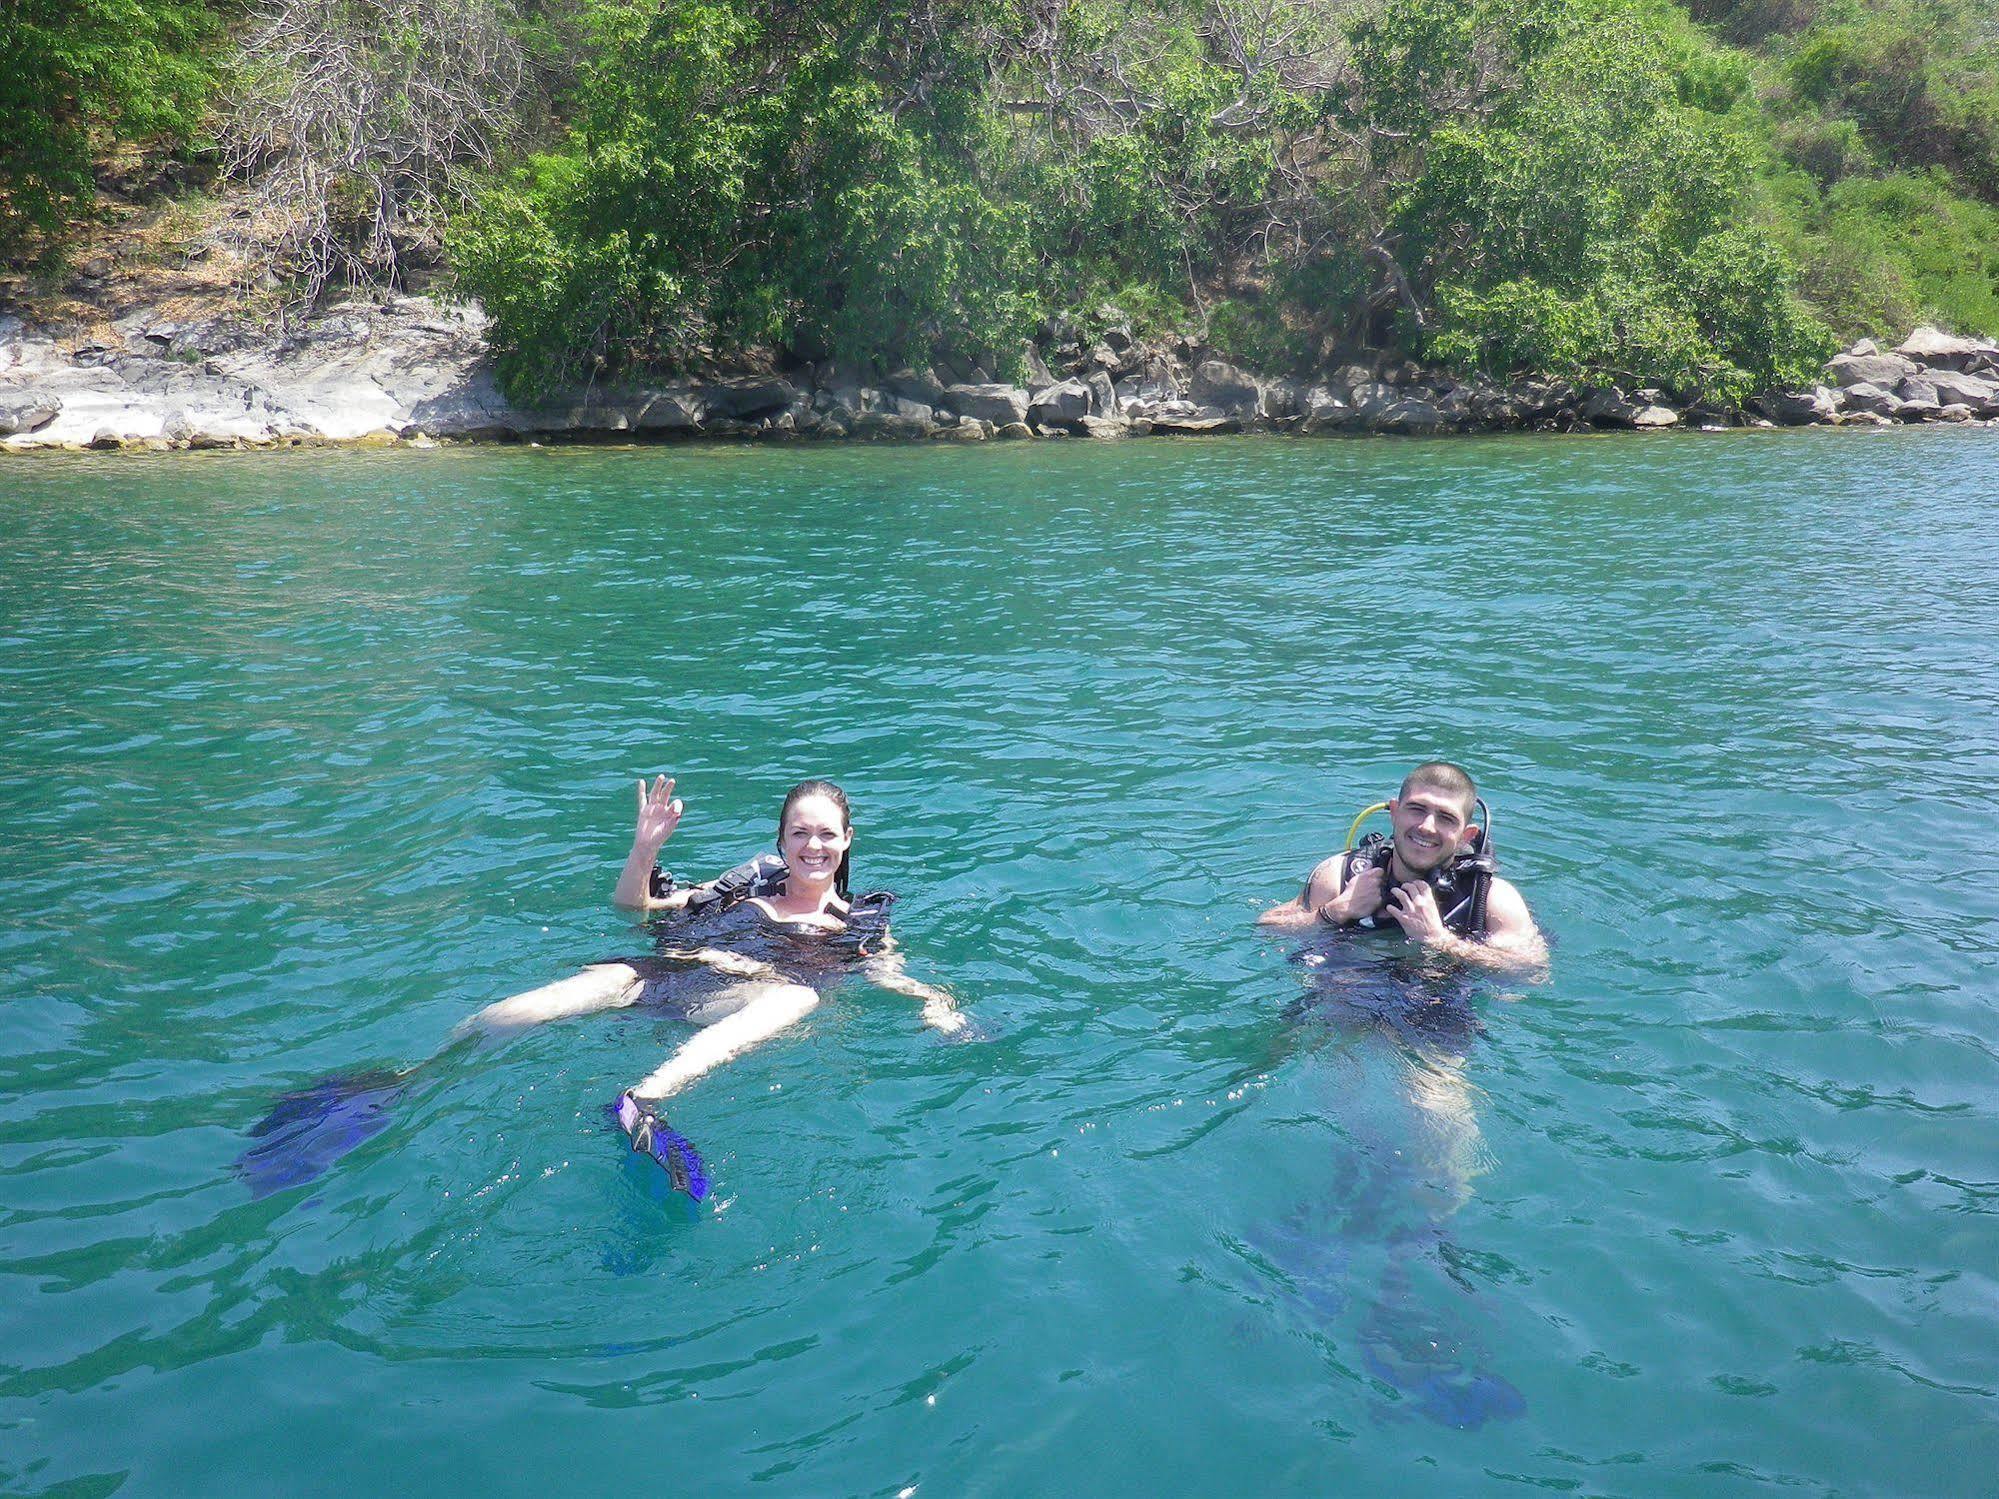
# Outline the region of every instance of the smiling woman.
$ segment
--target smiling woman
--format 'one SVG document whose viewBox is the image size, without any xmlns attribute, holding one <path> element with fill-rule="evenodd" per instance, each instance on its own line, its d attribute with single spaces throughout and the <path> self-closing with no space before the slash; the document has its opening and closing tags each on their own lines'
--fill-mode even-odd
<svg viewBox="0 0 1999 1499">
<path fill-rule="evenodd" d="M 852 826 L 847 795 L 831 781 L 811 779 L 792 787 L 780 810 L 776 856 L 763 854 L 703 884 L 680 888 L 657 860 L 684 812 L 671 778 L 659 776 L 650 787 L 639 780 L 636 837 L 613 896 L 619 904 L 664 916 L 654 955 L 594 963 L 564 980 L 499 1001 L 464 1023 L 459 1032 L 500 1030 L 638 1004 L 703 1027 L 652 1073 L 619 1096 L 616 1115 L 634 1145 L 666 1168 L 675 1186 L 698 1199 L 706 1195 L 706 1173 L 692 1145 L 668 1127 L 658 1105 L 706 1072 L 795 1024 L 820 1004 L 820 988 L 856 967 L 878 986 L 922 1001 L 924 1022 L 949 1034 L 967 1026 L 949 993 L 907 976 L 887 930 L 893 896 L 882 890 L 854 897 L 849 887 Z"/>
</svg>

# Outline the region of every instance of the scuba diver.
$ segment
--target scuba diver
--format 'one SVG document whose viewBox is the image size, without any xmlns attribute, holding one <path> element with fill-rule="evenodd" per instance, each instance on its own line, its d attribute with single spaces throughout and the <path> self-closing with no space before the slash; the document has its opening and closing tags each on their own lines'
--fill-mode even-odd
<svg viewBox="0 0 1999 1499">
<path fill-rule="evenodd" d="M 1292 959 L 1309 973 L 1304 993 L 1285 1009 L 1287 1050 L 1319 1032 L 1331 1039 L 1341 1068 L 1362 1070 L 1372 1087 L 1343 1080 L 1338 1107 L 1350 1149 L 1333 1163 L 1334 1187 L 1253 1238 L 1296 1286 L 1315 1319 L 1342 1304 L 1349 1257 L 1360 1252 L 1380 1261 L 1378 1280 L 1355 1330 L 1363 1369 L 1395 1393 L 1397 1406 L 1448 1426 L 1472 1427 L 1521 1415 L 1525 1401 L 1505 1378 L 1486 1369 L 1476 1337 L 1432 1292 L 1460 1279 L 1448 1224 L 1489 1164 L 1477 1118 L 1467 1058 L 1482 1029 L 1475 1002 L 1491 982 L 1480 971 L 1537 971 L 1546 964 L 1547 946 L 1518 890 L 1495 874 L 1491 815 L 1465 770 L 1434 760 L 1409 771 L 1394 799 L 1365 809 L 1349 828 L 1346 848 L 1316 865 L 1298 896 L 1261 914 L 1259 922 L 1309 939 Z M 1386 810 L 1394 832 L 1354 841 L 1367 816 Z M 1373 931 L 1404 938 L 1386 950 L 1363 935 Z"/>
<path fill-rule="evenodd" d="M 1399 929 L 1405 937 L 1433 951 L 1489 968 L 1534 968 L 1546 963 L 1547 947 L 1518 889 L 1495 874 L 1491 817 L 1467 772 L 1452 763 L 1432 760 L 1407 773 L 1395 798 L 1364 810 L 1349 832 L 1348 847 L 1316 865 L 1298 896 L 1261 914 L 1261 925 L 1302 929 L 1316 924 L 1365 930 Z M 1355 846 L 1353 836 L 1367 815 L 1386 809 L 1394 829 L 1389 838 L 1375 833 Z M 1486 812 L 1483 827 L 1472 822 L 1475 810 Z"/>
<path fill-rule="evenodd" d="M 657 862 L 683 811 L 671 779 L 660 775 L 650 786 L 639 780 L 636 837 L 613 896 L 617 903 L 657 918 L 655 953 L 593 962 L 569 978 L 498 1001 L 456 1027 L 452 1041 L 610 1009 L 637 1006 L 702 1027 L 653 1072 L 620 1094 L 612 1109 L 635 1150 L 660 1163 L 675 1188 L 700 1201 L 710 1188 L 706 1168 L 691 1143 L 668 1126 L 662 1102 L 708 1071 L 803 1019 L 820 1003 L 821 991 L 856 970 L 880 987 L 922 1001 L 922 1020 L 948 1035 L 964 1032 L 968 1023 L 948 992 L 907 976 L 889 933 L 890 892 L 851 895 L 848 883 L 853 832 L 846 793 L 828 780 L 807 780 L 790 789 L 779 812 L 777 854 L 762 854 L 708 882 L 683 888 Z M 416 1069 L 398 1073 L 376 1070 L 323 1080 L 285 1097 L 251 1133 L 257 1141 L 236 1163 L 257 1196 L 312 1178 L 388 1124 L 388 1109 Z"/>
</svg>

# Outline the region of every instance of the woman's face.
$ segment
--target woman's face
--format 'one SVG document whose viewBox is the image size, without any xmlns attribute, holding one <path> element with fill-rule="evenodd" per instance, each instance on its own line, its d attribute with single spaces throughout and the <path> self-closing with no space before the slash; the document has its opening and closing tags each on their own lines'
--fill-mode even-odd
<svg viewBox="0 0 1999 1499">
<path fill-rule="evenodd" d="M 805 795 L 793 803 L 779 836 L 779 852 L 792 876 L 812 884 L 831 884 L 853 837 L 837 804 L 824 795 Z"/>
</svg>

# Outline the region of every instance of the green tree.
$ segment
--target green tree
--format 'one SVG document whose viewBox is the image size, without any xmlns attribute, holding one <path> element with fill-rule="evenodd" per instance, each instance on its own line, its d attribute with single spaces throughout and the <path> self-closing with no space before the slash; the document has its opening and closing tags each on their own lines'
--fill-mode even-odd
<svg viewBox="0 0 1999 1499">
<path fill-rule="evenodd" d="M 746 0 L 601 0 L 591 8 L 589 59 L 580 76 L 577 126 L 565 150 L 536 158 L 458 233 L 456 251 L 464 282 L 492 311 L 504 377 L 517 389 L 687 360 L 707 351 L 777 343 L 813 355 L 885 361 L 929 355 L 938 343 L 979 350 L 1016 346 L 1033 313 L 1021 206 L 987 192 L 989 154 L 1001 144 L 982 95 L 981 8 L 967 4 L 947 25 L 931 4 L 804 3 L 759 5 Z"/>
<path fill-rule="evenodd" d="M 0 255 L 17 254 L 32 233 L 52 234 L 93 195 L 92 152 L 115 135 L 142 142 L 187 141 L 199 132 L 213 79 L 208 49 L 218 31 L 215 14 L 198 0 L 9 0 L 0 6 Z"/>
<path fill-rule="evenodd" d="M 1622 3 L 1444 5 L 1441 0 L 1392 0 L 1354 29 L 1359 87 L 1345 109 L 1350 127 L 1382 141 L 1368 156 L 1380 173 L 1371 243 L 1399 295 L 1391 302 L 1377 287 L 1373 306 L 1398 308 L 1405 332 L 1438 357 L 1497 370 L 1536 369 L 1580 379 L 1657 383 L 1684 395 L 1739 399 L 1757 388 L 1800 378 L 1830 349 L 1827 335 L 1794 298 L 1787 259 L 1753 222 L 1752 158 L 1713 106 L 1731 107 L 1744 90 L 1745 74 L 1652 10 Z"/>
</svg>

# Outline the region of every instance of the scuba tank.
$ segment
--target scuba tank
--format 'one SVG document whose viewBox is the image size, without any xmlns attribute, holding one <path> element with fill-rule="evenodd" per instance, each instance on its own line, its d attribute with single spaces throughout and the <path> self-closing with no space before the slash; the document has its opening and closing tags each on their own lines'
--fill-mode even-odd
<svg viewBox="0 0 1999 1499">
<path fill-rule="evenodd" d="M 1491 809 L 1482 797 L 1477 797 L 1473 806 L 1480 819 L 1469 840 L 1469 847 L 1426 876 L 1438 898 L 1440 910 L 1448 914 L 1468 901 L 1462 935 L 1479 942 L 1486 937 L 1489 890 L 1497 868 Z M 1386 801 L 1364 808 L 1350 824 L 1343 855 L 1364 854 L 1366 866 L 1387 867 L 1393 855 L 1392 840 L 1376 832 L 1356 844 L 1355 838 L 1364 822 L 1375 813 L 1388 810 Z M 1350 866 L 1350 872 L 1357 872 L 1357 866 Z"/>
</svg>

